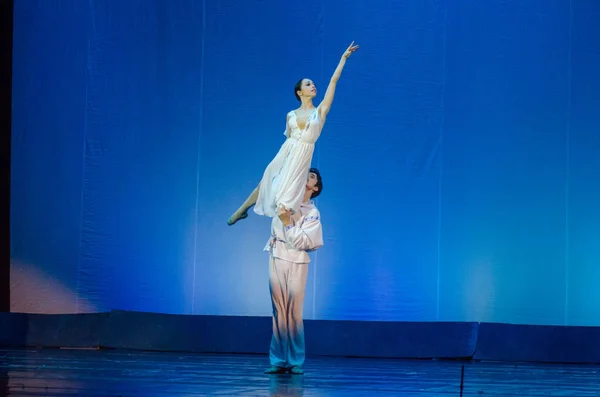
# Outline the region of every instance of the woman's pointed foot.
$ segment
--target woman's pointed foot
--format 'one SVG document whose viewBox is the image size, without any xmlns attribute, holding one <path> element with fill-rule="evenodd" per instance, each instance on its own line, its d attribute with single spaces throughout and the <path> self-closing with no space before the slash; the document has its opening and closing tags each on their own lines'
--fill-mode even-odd
<svg viewBox="0 0 600 397">
<path fill-rule="evenodd" d="M 244 219 L 248 217 L 248 215 L 247 210 L 240 215 L 233 214 L 228 220 L 227 223 L 230 227 L 231 226 L 240 220 Z"/>
</svg>

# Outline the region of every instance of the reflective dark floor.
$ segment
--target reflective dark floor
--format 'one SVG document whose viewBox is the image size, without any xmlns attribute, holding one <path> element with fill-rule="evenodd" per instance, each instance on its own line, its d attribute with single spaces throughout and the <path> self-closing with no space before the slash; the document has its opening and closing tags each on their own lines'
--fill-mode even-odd
<svg viewBox="0 0 600 397">
<path fill-rule="evenodd" d="M 429 397 L 436 396 L 460 396 L 461 369 L 464 364 L 464 396 L 567 396 L 571 397 L 600 396 L 600 367 L 591 366 L 490 363 L 468 363 L 424 360 L 419 361 L 366 359 L 308 358 L 304 376 L 267 376 L 262 373 L 267 364 L 267 356 L 209 355 L 197 355 L 193 354 L 109 351 L 44 350 L 0 350 L 0 396 L 195 396 L 368 396 L 372 395 Z"/>
</svg>

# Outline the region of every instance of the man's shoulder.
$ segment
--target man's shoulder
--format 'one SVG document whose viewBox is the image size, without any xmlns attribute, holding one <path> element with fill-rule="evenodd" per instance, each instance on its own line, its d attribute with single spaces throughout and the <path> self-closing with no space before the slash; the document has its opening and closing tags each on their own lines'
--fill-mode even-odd
<svg viewBox="0 0 600 397">
<path fill-rule="evenodd" d="M 306 214 L 305 217 L 305 221 L 315 220 L 319 220 L 320 222 L 321 216 L 319 209 L 315 206 L 313 205 L 310 209 Z"/>
</svg>

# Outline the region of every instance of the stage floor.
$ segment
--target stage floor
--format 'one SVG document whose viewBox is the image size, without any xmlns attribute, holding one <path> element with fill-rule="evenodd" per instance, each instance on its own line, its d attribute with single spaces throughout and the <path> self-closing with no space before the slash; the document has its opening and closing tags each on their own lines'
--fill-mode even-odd
<svg viewBox="0 0 600 397">
<path fill-rule="evenodd" d="M 600 366 L 518 364 L 419 360 L 348 359 L 308 357 L 304 376 L 267 376 L 262 373 L 268 364 L 266 356 L 219 355 L 114 351 L 61 350 L 42 349 L 38 350 L 0 350 L 0 396 L 17 396 L 173 396 L 368 396 L 372 395 L 429 397 L 436 396 L 460 396 L 461 369 L 464 364 L 464 396 L 567 396 L 571 397 L 600 396 Z"/>
</svg>

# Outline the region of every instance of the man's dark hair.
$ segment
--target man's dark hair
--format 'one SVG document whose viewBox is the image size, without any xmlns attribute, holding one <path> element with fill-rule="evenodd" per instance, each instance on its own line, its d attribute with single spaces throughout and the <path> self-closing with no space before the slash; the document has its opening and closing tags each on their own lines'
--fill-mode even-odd
<svg viewBox="0 0 600 397">
<path fill-rule="evenodd" d="M 317 179 L 317 183 L 315 185 L 318 189 L 317 191 L 312 193 L 311 198 L 312 199 L 316 198 L 317 197 L 321 194 L 323 187 L 322 179 L 319 170 L 316 168 L 310 168 L 309 173 L 313 173 L 315 174 Z"/>
</svg>

